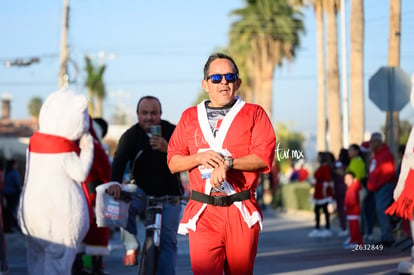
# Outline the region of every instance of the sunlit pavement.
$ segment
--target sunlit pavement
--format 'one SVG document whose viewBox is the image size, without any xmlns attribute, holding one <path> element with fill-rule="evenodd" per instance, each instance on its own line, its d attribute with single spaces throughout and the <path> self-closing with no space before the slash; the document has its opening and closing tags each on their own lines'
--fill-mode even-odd
<svg viewBox="0 0 414 275">
<path fill-rule="evenodd" d="M 400 242 L 399 245 L 381 250 L 371 250 L 355 251 L 343 249 L 344 237 L 337 237 L 338 225 L 334 217 L 332 226 L 333 236 L 326 238 L 310 238 L 306 235 L 314 226 L 313 214 L 309 212 L 284 212 L 267 209 L 264 213 L 264 227 L 260 234 L 254 274 L 281 274 L 285 275 L 310 274 L 377 274 L 397 274 L 396 269 L 399 262 L 403 260 L 409 260 L 410 241 Z M 10 275 L 19 274 L 26 274 L 26 256 L 24 238 L 20 233 L 6 234 L 7 252 Z M 112 274 L 120 275 L 137 273 L 137 266 L 131 267 L 125 267 L 122 263 L 124 252 L 120 240 L 119 234 L 117 230 L 113 235 L 111 241 L 111 254 L 104 257 L 105 269 Z M 178 240 L 179 251 L 178 252 L 177 275 L 192 274 L 191 270 L 187 237 L 179 235 Z M 141 224 L 138 237 L 142 239 L 144 231 Z M 375 233 L 378 237 L 378 229 Z"/>
</svg>

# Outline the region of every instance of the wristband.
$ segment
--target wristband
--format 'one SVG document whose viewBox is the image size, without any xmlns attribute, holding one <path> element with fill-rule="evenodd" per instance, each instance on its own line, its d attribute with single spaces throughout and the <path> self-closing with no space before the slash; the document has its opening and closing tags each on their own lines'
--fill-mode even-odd
<svg viewBox="0 0 414 275">
<path fill-rule="evenodd" d="M 233 167 L 233 158 L 229 157 L 225 157 L 225 160 L 229 161 L 228 162 L 228 167 L 232 169 Z"/>
</svg>

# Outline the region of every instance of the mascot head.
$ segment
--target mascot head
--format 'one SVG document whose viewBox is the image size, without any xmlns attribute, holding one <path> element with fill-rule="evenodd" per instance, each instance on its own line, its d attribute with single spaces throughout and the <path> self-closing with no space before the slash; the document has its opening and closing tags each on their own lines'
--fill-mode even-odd
<svg viewBox="0 0 414 275">
<path fill-rule="evenodd" d="M 88 103 L 86 96 L 64 89 L 62 89 L 50 94 L 42 105 L 39 116 L 39 132 L 47 134 L 60 136 L 72 140 L 78 140 L 83 134 L 88 132 L 89 128 L 89 118 L 87 109 Z"/>
</svg>

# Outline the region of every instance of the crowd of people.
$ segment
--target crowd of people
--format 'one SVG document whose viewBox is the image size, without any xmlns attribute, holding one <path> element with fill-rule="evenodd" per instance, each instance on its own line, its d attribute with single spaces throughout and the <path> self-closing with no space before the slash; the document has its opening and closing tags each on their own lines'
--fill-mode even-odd
<svg viewBox="0 0 414 275">
<path fill-rule="evenodd" d="M 27 257 L 29 273 L 46 271 L 51 274 L 89 274 L 100 275 L 105 274 L 103 256 L 109 253 L 108 248 L 110 229 L 96 226 L 95 206 L 97 186 L 110 181 L 136 185 L 137 192 L 144 196 L 181 196 L 184 191 L 180 174 L 189 171 L 191 198 L 186 208 L 182 214 L 180 201 L 169 201 L 163 202 L 160 243 L 160 253 L 157 266 L 157 274 L 174 274 L 177 258 L 177 232 L 189 236 L 191 264 L 194 274 L 252 274 L 257 250 L 259 232 L 262 227 L 263 216 L 256 197 L 256 189 L 262 173 L 273 173 L 276 137 L 272 124 L 264 109 L 258 105 L 245 102 L 237 93 L 242 83 L 237 65 L 231 56 L 217 52 L 209 56 L 204 67 L 202 86 L 210 98 L 184 111 L 177 126 L 161 118 L 162 108 L 158 98 L 148 95 L 138 101 L 136 111 L 138 122 L 123 133 L 119 141 L 111 164 L 102 142 L 107 130 L 107 123 L 102 119 L 88 119 L 85 99 L 58 91 L 50 95 L 40 111 L 39 129 L 30 140 L 28 159 L 30 187 L 26 186 L 16 168 L 17 162 L 9 160 L 1 180 L 2 208 L 5 232 L 20 228 L 29 243 Z M 81 166 L 81 174 L 72 168 L 70 174 L 64 176 L 65 183 L 79 183 L 81 188 L 75 184 L 65 200 L 65 207 L 72 205 L 79 211 L 72 218 L 83 212 L 82 221 L 74 222 L 73 233 L 68 240 L 63 240 L 55 252 L 48 249 L 59 244 L 50 239 L 35 239 L 33 233 L 42 231 L 29 214 L 37 214 L 28 207 L 28 202 L 33 202 L 34 186 L 45 180 L 44 167 L 39 167 L 33 156 L 37 159 L 55 160 L 48 173 L 61 174 L 75 162 Z M 125 249 L 123 264 L 127 266 L 136 265 L 141 248 L 137 237 L 136 217 L 145 215 L 146 201 L 135 199 L 130 203 L 127 227 L 121 229 L 121 239 Z M 59 107 L 51 105 L 52 100 L 61 101 L 63 97 L 79 100 L 74 112 L 78 124 L 65 125 L 66 129 L 56 129 L 55 117 L 44 114 L 58 111 Z M 115 184 L 108 188 L 107 193 L 116 199 L 120 198 L 121 188 Z M 7 270 L 4 246 L 0 251 L 2 270 Z M 153 134 L 152 126 L 159 126 L 160 130 L 158 135 Z M 61 233 L 56 232 L 51 238 L 61 239 Z M 92 266 L 85 266 L 85 260 L 88 256 Z M 125 171 L 129 171 L 130 178 L 125 181 Z M 213 224 L 224 230 L 211 230 Z M 72 269 L 68 270 L 68 261 L 72 263 Z M 42 215 L 44 220 L 54 218 Z M 78 197 L 82 189 L 84 198 Z M 89 226 L 84 216 L 89 216 Z M 39 252 L 37 257 L 34 253 L 36 248 Z"/>
<path fill-rule="evenodd" d="M 277 182 L 278 175 L 275 159 L 275 132 L 271 122 L 263 108 L 255 104 L 247 103 L 236 94 L 242 83 L 236 63 L 230 56 L 220 53 L 209 55 L 204 68 L 203 88 L 208 94 L 208 99 L 184 111 L 177 125 L 161 118 L 162 106 L 158 98 L 148 95 L 139 99 L 136 108 L 137 122 L 124 132 L 120 138 L 111 164 L 102 142 L 108 126 L 104 120 L 90 118 L 89 134 L 93 139 L 93 158 L 88 175 L 81 183 L 88 209 L 89 229 L 74 260 L 71 273 L 75 275 L 89 274 L 100 275 L 105 274 L 103 256 L 109 254 L 110 228 L 97 228 L 94 209 L 96 201 L 96 186 L 111 181 L 135 185 L 137 192 L 143 196 L 182 196 L 184 191 L 180 173 L 189 172 L 191 197 L 183 213 L 179 201 L 167 201 L 163 203 L 160 244 L 157 274 L 174 274 L 177 260 L 177 233 L 188 235 L 192 270 L 196 274 L 252 274 L 257 250 L 259 232 L 263 222 L 261 196 L 257 197 L 257 188 L 263 174 L 270 174 Z M 309 233 L 308 237 L 332 237 L 330 205 L 335 204 L 340 226 L 339 237 L 349 237 L 344 243 L 344 248 L 350 248 L 374 241 L 373 230 L 375 225 L 379 225 L 381 236 L 377 243 L 389 248 L 393 243 L 394 219 L 384 211 L 393 203 L 393 192 L 398 176 L 394 158 L 380 133 L 372 133 L 368 147 L 355 144 L 341 150 L 336 158 L 332 152 L 318 152 L 318 167 L 311 176 L 303 161 L 296 164 L 290 177 L 289 182 L 310 181 L 313 188 L 312 201 L 314 206 L 315 228 Z M 15 160 L 9 160 L 1 178 L 2 212 L 5 233 L 18 228 L 17 211 L 23 180 L 17 171 Z M 123 262 L 124 266 L 135 266 L 141 248 L 137 236 L 136 218 L 145 215 L 145 200 L 134 199 L 130 205 L 127 227 L 121 229 L 121 238 L 125 251 Z M 122 188 L 115 184 L 108 187 L 108 194 L 116 199 L 120 198 Z M 92 259 L 92 265 L 88 271 L 84 265 L 86 255 Z M 161 130 L 156 136 L 153 132 L 153 126 L 159 126 Z M 125 181 L 125 171 L 131 176 Z"/>
<path fill-rule="evenodd" d="M 386 214 L 385 210 L 393 203 L 393 193 L 398 175 L 396 169 L 396 163 L 389 147 L 385 144 L 381 132 L 372 133 L 368 144 L 352 144 L 346 149 L 341 149 L 336 160 L 332 152 L 318 152 L 318 158 L 319 164 L 313 175 L 312 182 L 314 191 L 313 198 L 315 217 L 315 227 L 307 236 L 312 237 L 328 237 L 333 235 L 330 229 L 330 212 L 328 208 L 329 204 L 335 205 L 340 227 L 339 236 L 348 236 L 344 243 L 344 248 L 352 248 L 363 243 L 380 244 L 389 248 L 395 241 L 393 233 L 396 225 L 395 217 Z M 321 231 L 320 220 L 320 213 L 321 209 L 325 217 L 325 229 Z M 380 238 L 376 240 L 373 233 L 375 224 L 380 228 Z"/>
</svg>

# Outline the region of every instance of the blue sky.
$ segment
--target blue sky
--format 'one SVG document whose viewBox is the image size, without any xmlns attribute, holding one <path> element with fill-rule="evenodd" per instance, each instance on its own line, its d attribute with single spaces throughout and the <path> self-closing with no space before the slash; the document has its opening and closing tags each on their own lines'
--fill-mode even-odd
<svg viewBox="0 0 414 275">
<path fill-rule="evenodd" d="M 115 60 L 104 59 L 107 66 L 105 77 L 108 93 L 105 105 L 104 117 L 110 119 L 117 105 L 131 114 L 132 123 L 136 119 L 134 113 L 136 102 L 143 95 L 151 94 L 159 97 L 163 105 L 163 117 L 173 122 L 177 122 L 183 110 L 192 104 L 201 90 L 202 69 L 209 54 L 228 44 L 228 32 L 233 19 L 229 15 L 231 11 L 244 5 L 242 0 L 220 0 L 200 1 L 168 0 L 158 1 L 124 0 L 115 1 L 103 0 L 71 0 L 68 42 L 73 62 L 79 69 L 75 78 L 74 66 L 70 66 L 72 78 L 78 80 L 71 87 L 86 94 L 84 86 L 84 58 L 86 54 L 96 56 L 101 51 L 115 55 Z M 14 0 L 0 3 L 0 96 L 12 95 L 12 117 L 17 119 L 28 118 L 27 104 L 34 95 L 45 99 L 49 93 L 57 89 L 57 84 L 63 0 L 35 1 Z M 314 12 L 310 7 L 304 10 L 306 33 L 302 38 L 302 44 L 294 61 L 277 68 L 275 73 L 272 121 L 290 124 L 294 129 L 308 133 L 316 133 L 317 109 L 316 40 Z M 368 80 L 380 67 L 387 65 L 389 0 L 365 0 L 365 91 L 368 96 Z M 402 0 L 401 68 L 411 76 L 414 72 L 414 1 Z M 377 131 L 385 122 L 385 115 L 366 97 L 365 104 L 367 132 Z M 29 67 L 4 67 L 3 62 L 17 58 L 29 58 L 34 56 L 41 58 L 40 62 Z M 414 110 L 408 103 L 399 116 L 414 122 Z M 347 24 L 349 20 L 349 0 L 346 0 Z"/>
</svg>

